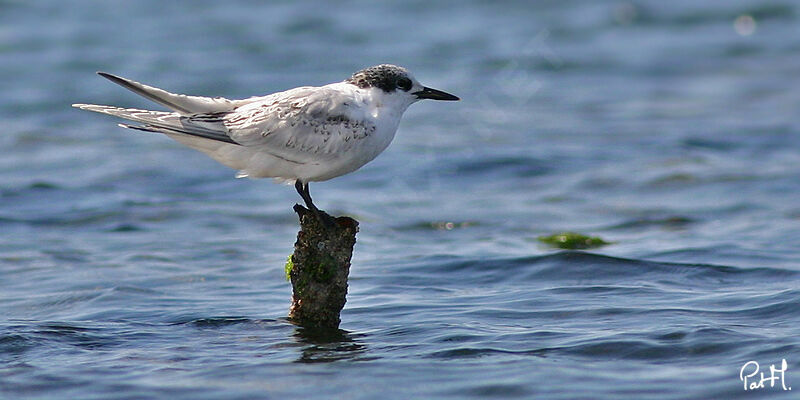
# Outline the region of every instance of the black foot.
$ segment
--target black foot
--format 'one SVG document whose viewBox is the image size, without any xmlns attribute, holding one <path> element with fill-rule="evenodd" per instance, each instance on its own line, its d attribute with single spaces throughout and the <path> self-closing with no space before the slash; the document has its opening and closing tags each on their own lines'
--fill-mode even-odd
<svg viewBox="0 0 800 400">
<path fill-rule="evenodd" d="M 319 222 L 324 226 L 329 229 L 336 227 L 336 222 L 335 218 L 323 211 L 317 209 L 312 211 Z"/>
<path fill-rule="evenodd" d="M 299 204 L 297 204 L 293 207 L 295 211 L 302 216 L 309 213 L 313 214 L 315 219 L 326 229 L 331 229 L 338 225 L 337 224 L 336 219 L 325 212 L 315 208 L 314 209 L 310 209 Z"/>
<path fill-rule="evenodd" d="M 297 191 L 303 199 L 306 205 L 306 207 L 309 211 L 313 212 L 318 221 L 327 228 L 333 227 L 336 223 L 333 217 L 324 212 L 319 210 L 314 204 L 309 192 L 308 183 L 305 183 L 298 179 L 295 183 L 295 187 Z"/>
</svg>

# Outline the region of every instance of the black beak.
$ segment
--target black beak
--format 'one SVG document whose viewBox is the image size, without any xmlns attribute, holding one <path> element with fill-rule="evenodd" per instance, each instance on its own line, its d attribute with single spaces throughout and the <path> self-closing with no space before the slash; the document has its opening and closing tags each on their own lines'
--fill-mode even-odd
<svg viewBox="0 0 800 400">
<path fill-rule="evenodd" d="M 455 96 L 439 90 L 426 87 L 423 87 L 423 90 L 412 93 L 419 99 L 428 99 L 439 100 L 454 101 L 461 100 Z"/>
</svg>

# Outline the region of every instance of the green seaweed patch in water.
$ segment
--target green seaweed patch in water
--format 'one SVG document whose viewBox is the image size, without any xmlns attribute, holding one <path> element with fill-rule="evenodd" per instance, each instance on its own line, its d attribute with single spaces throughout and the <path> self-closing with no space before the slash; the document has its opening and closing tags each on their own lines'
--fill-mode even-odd
<svg viewBox="0 0 800 400">
<path fill-rule="evenodd" d="M 539 241 L 556 248 L 573 250 L 580 249 L 585 249 L 601 247 L 610 244 L 610 242 L 608 242 L 599 237 L 593 236 L 589 236 L 573 232 L 564 232 L 545 236 L 540 236 L 537 238 Z"/>
<path fill-rule="evenodd" d="M 293 269 L 294 265 L 293 264 L 293 255 L 289 255 L 286 262 L 285 267 L 285 271 L 286 279 L 287 281 L 291 281 L 291 273 Z"/>
</svg>

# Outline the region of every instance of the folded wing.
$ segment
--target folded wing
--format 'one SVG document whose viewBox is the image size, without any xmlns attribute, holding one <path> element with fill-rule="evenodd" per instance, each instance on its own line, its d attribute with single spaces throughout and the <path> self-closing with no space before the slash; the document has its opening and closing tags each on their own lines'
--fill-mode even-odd
<svg viewBox="0 0 800 400">
<path fill-rule="evenodd" d="M 376 126 L 354 110 L 352 104 L 353 99 L 343 97 L 342 93 L 334 89 L 326 87 L 302 87 L 265 97 L 263 100 L 244 105 L 223 117 L 228 136 L 240 144 L 259 148 L 271 153 L 299 162 L 317 162 L 338 157 L 345 153 L 363 139 L 374 133 Z"/>
</svg>

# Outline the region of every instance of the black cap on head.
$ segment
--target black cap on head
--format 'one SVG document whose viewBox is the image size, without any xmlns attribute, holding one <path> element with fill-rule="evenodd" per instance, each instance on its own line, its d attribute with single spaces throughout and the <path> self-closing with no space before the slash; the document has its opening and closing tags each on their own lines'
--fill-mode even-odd
<svg viewBox="0 0 800 400">
<path fill-rule="evenodd" d="M 390 92 L 397 89 L 406 90 L 410 89 L 410 82 L 408 71 L 404 68 L 389 64 L 376 65 L 356 72 L 349 78 L 344 81 L 355 85 L 362 89 L 371 87 L 375 87 L 379 88 L 385 92 Z"/>
<path fill-rule="evenodd" d="M 363 89 L 372 87 L 376 87 L 387 93 L 397 90 L 408 91 L 413 87 L 413 83 L 408 72 L 405 68 L 389 64 L 382 64 L 360 70 L 344 81 L 355 85 Z M 442 91 L 426 87 L 421 90 L 413 93 L 418 99 L 449 100 L 460 100 L 455 96 Z"/>
</svg>

